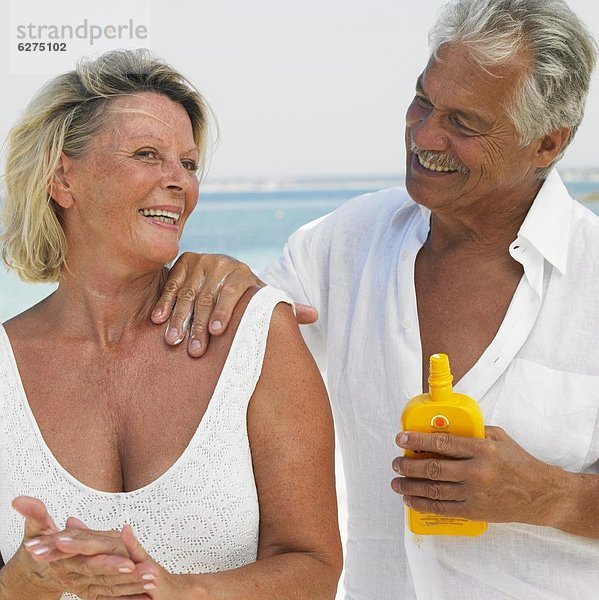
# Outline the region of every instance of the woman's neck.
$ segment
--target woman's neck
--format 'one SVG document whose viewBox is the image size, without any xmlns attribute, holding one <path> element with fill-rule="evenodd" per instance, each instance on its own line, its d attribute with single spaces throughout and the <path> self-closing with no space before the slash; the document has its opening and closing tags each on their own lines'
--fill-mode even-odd
<svg viewBox="0 0 599 600">
<path fill-rule="evenodd" d="M 64 268 L 58 288 L 47 301 L 46 307 L 55 329 L 59 328 L 67 336 L 92 340 L 100 346 L 107 347 L 126 341 L 128 337 L 149 323 L 149 316 L 153 305 L 158 298 L 166 277 L 166 269 L 148 273 L 120 275 L 106 271 L 102 272 L 86 272 L 83 277 L 80 270 L 74 272 Z"/>
</svg>

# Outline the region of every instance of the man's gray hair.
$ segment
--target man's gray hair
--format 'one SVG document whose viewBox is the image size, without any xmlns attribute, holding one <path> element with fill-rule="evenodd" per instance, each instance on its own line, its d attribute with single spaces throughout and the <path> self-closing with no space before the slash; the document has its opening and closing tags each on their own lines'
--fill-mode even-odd
<svg viewBox="0 0 599 600">
<path fill-rule="evenodd" d="M 444 44 L 462 43 L 469 49 L 472 59 L 484 68 L 509 64 L 517 54 L 523 52 L 530 56 L 531 66 L 507 108 L 508 113 L 518 133 L 523 147 L 561 127 L 570 127 L 570 136 L 562 151 L 553 164 L 538 173 L 542 179 L 560 158 L 575 134 L 583 118 L 585 104 L 597 56 L 597 44 L 584 24 L 563 0 L 458 0 L 449 3 L 444 7 L 429 36 L 432 55 L 438 58 L 438 52 Z"/>
</svg>

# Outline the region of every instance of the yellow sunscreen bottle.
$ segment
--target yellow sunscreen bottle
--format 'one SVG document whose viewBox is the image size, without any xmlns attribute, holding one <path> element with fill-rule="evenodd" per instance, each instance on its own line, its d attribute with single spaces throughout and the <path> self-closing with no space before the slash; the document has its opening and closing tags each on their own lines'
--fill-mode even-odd
<svg viewBox="0 0 599 600">
<path fill-rule="evenodd" d="M 448 356 L 444 354 L 434 354 L 430 357 L 429 386 L 429 393 L 419 395 L 408 401 L 401 418 L 402 430 L 407 431 L 416 431 L 430 433 L 444 432 L 459 436 L 485 438 L 485 433 L 482 412 L 477 402 L 466 395 L 454 393 L 452 386 L 453 377 L 451 374 Z M 488 523 L 418 512 L 406 507 L 406 515 L 408 527 L 414 534 L 476 536 L 485 532 Z M 415 458 L 431 458 L 431 454 L 427 452 L 416 452 L 406 449 L 403 455 Z"/>
</svg>

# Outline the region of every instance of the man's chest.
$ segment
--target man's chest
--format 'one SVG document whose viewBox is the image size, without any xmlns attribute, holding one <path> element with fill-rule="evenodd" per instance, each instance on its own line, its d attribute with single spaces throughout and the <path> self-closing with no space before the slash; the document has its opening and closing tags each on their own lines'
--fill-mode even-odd
<svg viewBox="0 0 599 600">
<path fill-rule="evenodd" d="M 455 382 L 460 381 L 465 374 L 469 372 L 496 337 L 505 317 L 523 273 L 521 265 L 512 260 L 480 261 L 468 261 L 468 268 L 464 268 L 463 260 L 457 260 L 455 265 L 448 261 L 437 264 L 429 262 L 423 249 L 416 259 L 414 278 L 422 356 L 422 364 L 426 366 L 431 354 L 442 352 L 449 356 Z M 427 388 L 428 373 L 423 369 L 423 390 Z"/>
</svg>

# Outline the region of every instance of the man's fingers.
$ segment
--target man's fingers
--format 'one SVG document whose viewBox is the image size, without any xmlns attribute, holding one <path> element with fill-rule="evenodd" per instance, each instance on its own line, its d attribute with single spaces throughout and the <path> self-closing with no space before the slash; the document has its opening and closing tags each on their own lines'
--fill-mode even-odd
<svg viewBox="0 0 599 600">
<path fill-rule="evenodd" d="M 12 507 L 25 518 L 25 539 L 42 534 L 50 534 L 58 531 L 58 530 L 44 503 L 39 499 L 27 496 L 19 496 L 13 500 Z"/>
<path fill-rule="evenodd" d="M 403 478 L 396 478 L 392 480 L 392 487 L 394 491 L 400 494 L 410 496 L 416 496 L 433 500 L 452 501 L 462 501 L 466 500 L 466 487 L 460 483 L 454 483 L 430 481 L 418 479 Z"/>
<path fill-rule="evenodd" d="M 184 253 L 171 269 L 161 295 L 152 312 L 152 320 L 156 323 L 169 322 L 165 332 L 165 342 L 170 345 L 177 345 L 183 341 L 187 332 L 187 325 L 192 321 L 188 343 L 188 351 L 191 356 L 198 357 L 204 354 L 208 346 L 210 335 L 220 335 L 226 330 L 235 306 L 248 289 L 256 285 L 260 287 L 264 285 L 252 272 L 248 266 L 230 257 L 223 255 L 198 255 L 190 253 Z M 308 311 L 301 322 L 314 322 L 315 314 Z"/>
<path fill-rule="evenodd" d="M 485 426 L 485 434 L 486 438 L 495 441 L 505 441 L 508 437 L 504 429 L 500 427 L 494 426 Z"/>
<path fill-rule="evenodd" d="M 187 269 L 185 261 L 177 261 L 170 270 L 164 269 L 167 274 L 167 279 L 163 287 L 160 297 L 156 303 L 151 314 L 151 318 L 153 322 L 158 324 L 165 323 L 169 318 L 177 299 L 177 295 L 186 280 L 187 273 Z"/>
<path fill-rule="evenodd" d="M 202 326 L 208 325 L 208 334 L 217 336 L 222 334 L 226 331 L 236 306 L 248 290 L 252 288 L 261 288 L 265 285 L 255 276 L 253 284 L 248 280 L 247 273 L 236 270 L 226 276 L 223 280 L 218 282 L 217 293 L 209 315 L 207 307 L 205 311 L 204 306 L 196 307 L 196 315 L 198 310 L 202 311 L 202 317 L 201 322 Z M 200 319 L 194 316 L 194 325 L 197 319 L 200 324 Z M 207 282 L 203 288 L 208 287 Z"/>
<path fill-rule="evenodd" d="M 299 324 L 303 325 L 315 323 L 318 319 L 319 315 L 317 310 L 310 306 L 302 304 L 295 304 L 295 309 L 296 319 Z"/>
<path fill-rule="evenodd" d="M 170 345 L 177 345 L 183 341 L 187 333 L 188 326 L 192 316 L 194 308 L 194 302 L 198 293 L 195 289 L 188 287 L 183 287 L 178 290 L 176 302 L 165 333 L 165 341 Z"/>
<path fill-rule="evenodd" d="M 424 452 L 429 452 L 455 458 L 472 458 L 476 453 L 477 448 L 483 440 L 475 438 L 457 436 L 445 433 L 400 432 L 396 438 L 396 442 L 401 448 Z"/>
<path fill-rule="evenodd" d="M 458 501 L 431 500 L 432 499 L 415 496 L 404 496 L 402 501 L 409 507 L 421 513 L 430 513 L 450 517 L 468 518 L 467 511 L 467 503 Z"/>
<path fill-rule="evenodd" d="M 430 458 L 420 458 L 398 457 L 393 461 L 393 469 L 402 476 L 417 479 L 425 479 L 433 481 L 458 482 L 468 481 L 468 466 L 469 461 L 449 460 L 435 456 Z"/>
<path fill-rule="evenodd" d="M 247 291 L 253 287 L 258 289 L 265 286 L 258 278 L 255 285 L 248 285 L 247 277 L 236 274 L 232 274 L 225 279 L 219 291 L 218 297 L 210 318 L 209 330 L 212 335 L 220 335 L 227 329 L 232 315 L 237 304 Z"/>
<path fill-rule="evenodd" d="M 193 306 L 193 314 L 189 310 L 192 320 L 189 330 L 188 349 L 189 354 L 194 357 L 200 357 L 206 352 L 209 342 L 209 324 L 214 308 L 217 303 L 221 290 L 223 284 L 221 279 L 208 276 L 204 281 L 196 296 Z"/>
</svg>

